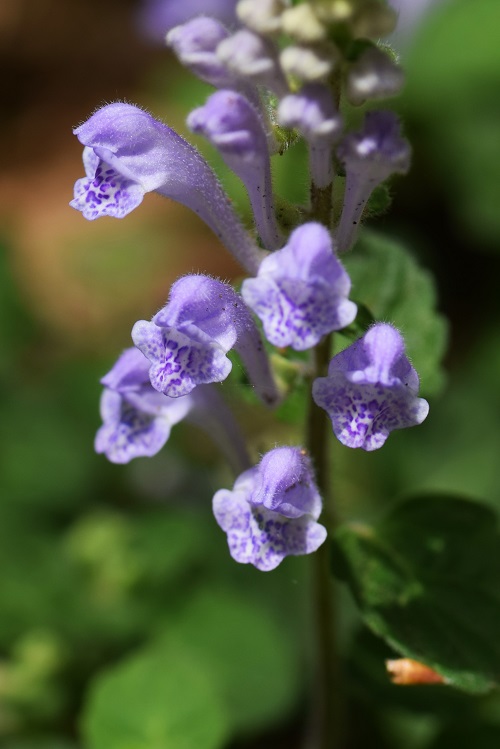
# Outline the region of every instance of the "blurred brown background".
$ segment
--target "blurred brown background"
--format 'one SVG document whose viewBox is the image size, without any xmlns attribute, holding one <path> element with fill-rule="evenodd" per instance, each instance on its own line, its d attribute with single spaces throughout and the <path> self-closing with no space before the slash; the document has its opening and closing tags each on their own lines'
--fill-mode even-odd
<svg viewBox="0 0 500 749">
<path fill-rule="evenodd" d="M 152 195 L 124 223 L 111 219 L 90 223 L 68 206 L 74 181 L 82 175 L 81 148 L 71 130 L 102 104 L 119 98 L 135 102 L 167 117 L 169 124 L 181 128 L 186 111 L 168 96 L 171 79 L 179 76 L 179 67 L 166 50 L 143 39 L 137 25 L 138 4 L 130 0 L 2 0 L 0 7 L 0 52 L 3 75 L 0 81 L 0 229 L 9 249 L 9 263 L 27 304 L 55 335 L 71 346 L 106 347 L 114 338 L 113 352 L 128 344 L 129 329 L 137 317 L 149 317 L 166 298 L 170 284 L 180 272 L 202 269 L 223 276 L 237 270 L 226 253 L 217 251 L 217 242 L 192 213 L 178 205 Z M 159 87 L 165 91 L 164 103 L 156 95 Z M 149 84 L 156 74 L 159 86 Z"/>
</svg>

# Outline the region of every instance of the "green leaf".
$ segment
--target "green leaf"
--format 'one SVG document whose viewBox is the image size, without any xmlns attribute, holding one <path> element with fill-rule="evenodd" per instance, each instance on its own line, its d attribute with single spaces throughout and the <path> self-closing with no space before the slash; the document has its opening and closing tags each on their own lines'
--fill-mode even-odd
<svg viewBox="0 0 500 749">
<path fill-rule="evenodd" d="M 83 719 L 83 733 L 88 749 L 211 749 L 218 749 L 226 744 L 228 721 L 216 691 L 203 668 L 183 642 L 171 639 L 158 645 L 144 649 L 96 679 L 90 693 Z"/>
<path fill-rule="evenodd" d="M 408 354 L 420 377 L 423 394 L 435 393 L 443 384 L 444 377 L 441 367 L 441 361 L 446 347 L 447 333 L 446 321 L 436 310 L 436 292 L 431 274 L 420 266 L 408 249 L 392 239 L 370 232 L 364 232 L 352 253 L 342 259 L 352 281 L 352 296 L 366 305 L 376 319 L 394 324 L 404 335 Z"/>
<path fill-rule="evenodd" d="M 221 694 L 228 709 L 233 731 L 239 733 L 258 730 L 279 719 L 292 708 L 297 698 L 300 684 L 297 655 L 292 638 L 279 627 L 267 610 L 259 606 L 257 601 L 248 600 L 231 590 L 222 590 L 204 589 L 189 605 L 181 615 L 172 631 L 189 643 L 190 650 L 211 675 L 212 686 Z"/>
<path fill-rule="evenodd" d="M 399 653 L 428 665 L 442 675 L 448 684 L 469 692 L 484 692 L 500 680 L 500 642 L 498 636 L 500 617 L 500 536 L 495 513 L 487 507 L 471 501 L 443 496 L 429 496 L 414 499 L 398 506 L 391 514 L 374 527 L 351 525 L 342 526 L 335 536 L 334 568 L 338 576 L 346 580 L 360 607 L 365 623 Z"/>
</svg>

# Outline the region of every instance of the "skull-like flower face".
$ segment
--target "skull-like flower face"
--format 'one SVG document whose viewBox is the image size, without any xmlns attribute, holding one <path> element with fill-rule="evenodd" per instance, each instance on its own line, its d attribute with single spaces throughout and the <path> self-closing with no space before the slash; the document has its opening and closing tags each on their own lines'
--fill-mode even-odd
<svg viewBox="0 0 500 749">
<path fill-rule="evenodd" d="M 232 490 L 221 489 L 215 495 L 213 501 L 214 514 L 219 525 L 227 533 L 229 549 L 232 557 L 238 562 L 251 564 L 263 571 L 273 570 L 286 556 L 313 553 L 326 539 L 326 529 L 316 521 L 320 514 L 322 505 L 307 456 L 304 451 L 296 447 L 282 447 L 269 451 L 259 464 L 240 475 Z"/>
<path fill-rule="evenodd" d="M 131 348 L 124 352 L 110 371 L 101 381 L 105 387 L 101 399 L 101 413 L 103 424 L 96 434 L 95 448 L 98 453 L 104 453 L 112 463 L 126 463 L 137 457 L 150 457 L 156 454 L 168 440 L 172 426 L 182 420 L 191 410 L 193 403 L 190 396 L 174 399 L 157 392 L 151 386 L 148 375 L 149 362 L 137 348 Z"/>
<path fill-rule="evenodd" d="M 273 344 L 282 347 L 290 346 L 297 350 L 305 350 L 316 345 L 324 335 L 334 330 L 338 330 L 350 324 L 356 316 L 357 306 L 347 298 L 350 290 L 350 279 L 334 253 L 329 232 L 320 224 L 312 222 L 303 225 L 295 230 L 284 248 L 271 254 L 261 263 L 257 277 L 245 280 L 242 287 L 242 297 L 263 322 L 266 337 Z"/>
<path fill-rule="evenodd" d="M 181 278 L 173 285 L 168 303 L 149 321 L 138 321 L 131 332 L 134 343 L 150 361 L 150 378 L 152 386 L 160 392 L 175 398 L 186 395 L 198 385 L 223 381 L 231 371 L 232 365 L 226 354 L 234 347 L 242 357 L 250 379 L 264 402 L 271 404 L 277 399 L 277 393 L 269 366 L 268 359 L 258 332 L 242 299 L 228 284 L 202 275 L 192 275 Z"/>
<path fill-rule="evenodd" d="M 327 377 L 316 379 L 313 385 L 313 395 L 315 402 L 329 414 L 336 437 L 346 446 L 371 451 L 381 447 L 391 431 L 420 424 L 426 418 L 429 408 L 427 401 L 418 397 L 419 377 L 404 353 L 404 341 L 399 332 L 389 324 L 376 324 L 364 336 L 331 360 Z"/>
</svg>

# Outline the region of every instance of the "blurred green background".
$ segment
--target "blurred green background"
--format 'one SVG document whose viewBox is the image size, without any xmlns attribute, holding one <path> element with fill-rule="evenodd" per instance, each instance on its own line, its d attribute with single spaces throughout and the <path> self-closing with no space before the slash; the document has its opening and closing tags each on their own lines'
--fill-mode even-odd
<svg viewBox="0 0 500 749">
<path fill-rule="evenodd" d="M 128 342 L 134 320 L 150 317 L 166 299 L 171 282 L 181 273 L 203 271 L 236 280 L 241 272 L 209 232 L 188 210 L 152 195 L 124 222 L 107 219 L 90 224 L 68 206 L 74 180 L 82 175 L 81 150 L 70 130 L 101 104 L 118 98 L 139 103 L 185 134 L 184 119 L 189 109 L 203 102 L 208 89 L 183 71 L 169 53 L 142 40 L 134 23 L 137 4 L 129 0 L 7 0 L 0 9 L 0 54 L 2 61 L 0 209 L 0 745 L 6 749 L 215 749 L 219 747 L 296 747 L 303 720 L 311 651 L 307 560 L 290 559 L 268 576 L 233 563 L 209 509 L 213 492 L 233 479 L 206 439 L 182 424 L 175 428 L 166 450 L 155 458 L 115 467 L 93 453 L 93 438 L 98 425 L 99 380 Z M 381 316 L 397 309 L 412 336 L 427 330 L 431 362 L 422 377 L 422 394 L 431 400 L 431 415 L 421 428 L 394 435 L 377 454 L 353 453 L 339 445 L 332 446 L 332 470 L 342 518 L 375 518 L 401 496 L 428 489 L 455 492 L 500 506 L 500 350 L 498 290 L 500 263 L 500 5 L 497 0 L 445 0 L 436 4 L 399 51 L 408 78 L 403 96 L 395 103 L 415 150 L 412 171 L 392 184 L 393 206 L 372 228 L 408 248 L 403 262 L 394 257 L 401 286 Z M 382 668 L 387 649 L 362 632 L 347 596 L 343 640 L 353 706 L 353 745 L 415 749 L 497 749 L 500 739 L 500 704 L 495 696 L 479 700 L 446 692 L 404 691 L 388 684 Z M 223 386 L 257 452 L 276 441 L 298 440 L 292 407 L 276 429 L 266 413 L 238 399 L 236 385 Z M 299 202 L 307 195 L 304 152 L 297 146 L 275 161 L 277 191 Z M 445 341 L 442 318 L 426 316 L 436 305 L 450 323 L 445 375 L 435 368 Z M 239 209 L 248 216 L 247 201 L 235 177 L 224 172 L 223 181 Z M 352 258 L 356 290 L 363 289 L 363 277 Z M 201 141 L 196 141 L 213 164 L 221 163 Z M 401 288 L 412 290 L 408 305 Z"/>
</svg>

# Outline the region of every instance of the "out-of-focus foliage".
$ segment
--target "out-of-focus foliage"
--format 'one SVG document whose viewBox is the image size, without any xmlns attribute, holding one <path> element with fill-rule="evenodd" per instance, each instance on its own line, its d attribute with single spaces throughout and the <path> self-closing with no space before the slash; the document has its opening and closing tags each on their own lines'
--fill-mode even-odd
<svg viewBox="0 0 500 749">
<path fill-rule="evenodd" d="M 0 253 L 0 408 L 0 745 L 10 749 L 83 749 L 151 749 L 172 747 L 192 746 L 223 747 L 255 731 L 255 746 L 264 746 L 263 735 L 271 726 L 299 721 L 311 670 L 308 564 L 292 558 L 268 576 L 233 563 L 209 509 L 214 489 L 233 482 L 211 449 L 186 426 L 175 428 L 164 456 L 117 468 L 92 452 L 98 422 L 99 379 L 126 341 L 126 330 L 110 349 L 105 333 L 94 348 L 107 351 L 105 362 L 90 351 L 89 338 L 103 323 L 103 315 L 92 318 L 92 292 L 107 302 L 101 307 L 115 322 L 133 308 L 136 318 L 152 314 L 168 291 L 165 264 L 177 273 L 203 269 L 219 250 L 194 232 L 186 215 L 159 240 L 163 217 L 173 206 L 160 200 L 154 235 L 137 223 L 122 248 L 111 247 L 113 227 L 79 223 L 74 235 L 55 232 L 39 247 L 32 231 L 33 256 L 55 240 L 63 245 L 64 267 L 85 278 L 83 308 L 90 309 L 84 349 L 60 335 L 71 325 L 49 327 L 56 307 L 47 316 L 26 284 L 21 294 L 12 266 L 17 247 L 14 235 Z M 360 268 L 355 254 L 346 260 L 354 282 L 354 295 L 373 313 L 403 328 L 426 395 L 437 391 L 443 377 L 436 365 L 442 354 L 444 330 L 427 269 L 432 268 L 453 318 L 446 388 L 432 398 L 429 418 L 420 428 L 392 434 L 383 450 L 372 455 L 333 444 L 331 470 L 342 521 L 372 523 L 401 495 L 418 492 L 448 492 L 484 500 L 500 510 L 500 394 L 499 315 L 497 305 L 498 256 L 484 252 L 500 246 L 499 3 L 495 0 L 442 0 L 401 56 L 408 80 L 400 109 L 415 152 L 412 172 L 391 186 L 392 209 L 379 223 L 386 235 L 397 230 L 406 241 L 386 243 L 371 233 L 360 242 L 359 251 L 372 257 L 371 271 Z M 355 716 L 351 723 L 352 745 L 399 749 L 496 749 L 499 740 L 500 702 L 497 694 L 474 699 L 441 687 L 404 690 L 388 683 L 383 663 L 394 651 L 362 630 L 359 614 L 351 610 L 342 623 L 343 654 Z M 161 58 L 144 86 L 148 106 L 179 130 L 189 109 L 202 103 L 208 89 Z M 230 383 L 226 389 L 258 451 L 298 434 L 297 422 L 304 417 L 304 388 L 281 408 L 279 426 L 270 427 L 272 416 L 241 400 Z M 290 201 L 307 201 L 306 151 L 295 144 L 274 160 L 276 190 Z M 222 181 L 243 214 L 249 205 L 237 178 L 223 170 Z M 412 524 L 404 533 L 401 553 L 410 555 L 425 535 Z M 69 284 L 56 274 L 49 296 L 67 300 Z M 222 162 L 201 139 L 192 139 L 218 169 Z M 467 558 L 462 577 L 468 581 L 484 550 L 480 546 L 477 560 Z M 297 361 L 283 353 L 285 376 L 295 378 Z M 145 287 L 155 278 L 151 296 L 138 302 L 138 278 Z M 234 275 L 234 267 L 217 260 L 210 272 Z M 295 749 L 298 732 L 281 739 L 287 749 Z M 421 327 L 429 331 L 422 351 L 416 347 Z M 384 299 L 374 298 L 372 281 L 385 291 Z M 107 98 L 126 95 L 114 85 Z"/>
<path fill-rule="evenodd" d="M 500 141 L 498 137 L 500 110 L 498 91 L 500 84 L 500 48 L 498 44 L 498 29 L 500 22 L 500 7 L 496 0 L 443 0 L 419 31 L 404 62 L 407 73 L 407 84 L 401 105 L 403 113 L 413 119 L 428 150 L 427 158 L 433 159 L 435 172 L 456 217 L 471 240 L 475 237 L 492 249 L 500 247 L 500 213 L 498 209 L 498 187 L 500 179 Z"/>
</svg>

